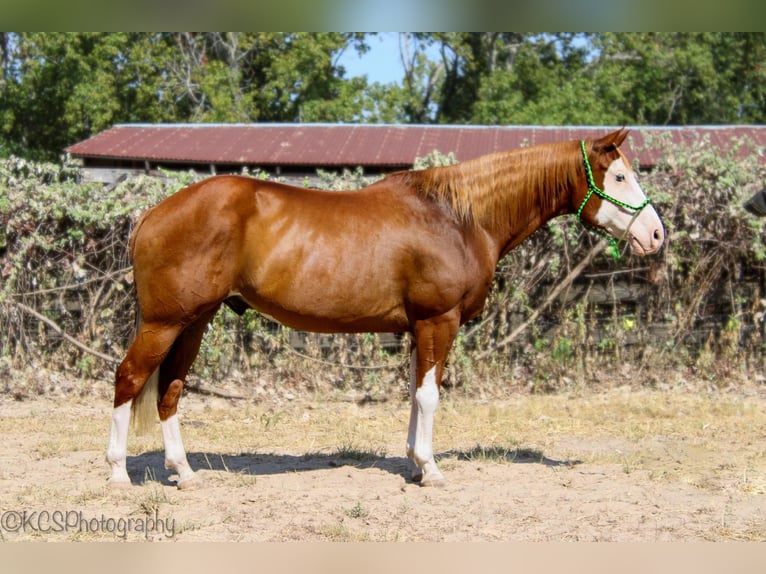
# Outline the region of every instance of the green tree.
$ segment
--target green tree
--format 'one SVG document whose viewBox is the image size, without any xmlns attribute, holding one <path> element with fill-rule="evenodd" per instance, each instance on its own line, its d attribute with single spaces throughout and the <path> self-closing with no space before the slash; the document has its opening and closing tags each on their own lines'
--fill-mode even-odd
<svg viewBox="0 0 766 574">
<path fill-rule="evenodd" d="M 414 65 L 407 68 L 404 82 L 410 109 L 409 117 L 441 123 L 539 123 L 546 124 L 592 121 L 599 117 L 599 108 L 582 72 L 587 66 L 587 48 L 580 39 L 588 37 L 569 33 L 542 34 L 482 32 L 478 33 L 434 33 L 413 35 L 418 45 L 415 52 L 420 59 L 412 58 Z M 427 48 L 438 49 L 438 62 L 422 61 L 422 55 Z"/>
<path fill-rule="evenodd" d="M 441 33 L 434 36 L 440 44 L 440 52 L 445 71 L 445 76 L 438 102 L 439 106 L 436 120 L 442 123 L 466 123 L 474 121 L 474 111 L 476 103 L 480 100 L 481 87 L 486 78 L 499 70 L 513 67 L 518 47 L 523 44 L 529 35 L 517 33 L 482 32 L 484 33 Z"/>
<path fill-rule="evenodd" d="M 512 58 L 506 58 L 505 65 L 496 68 L 482 79 L 472 117 L 472 121 L 483 124 L 531 124 L 550 125 L 620 123 L 626 120 L 612 109 L 606 109 L 599 100 L 598 91 L 594 89 L 592 74 L 588 65 L 588 51 L 583 37 L 576 43 L 576 35 L 560 34 L 556 35 L 541 35 L 521 42 L 513 48 Z"/>
<path fill-rule="evenodd" d="M 121 121 L 156 121 L 164 119 L 162 103 L 157 95 L 161 74 L 152 63 L 156 56 L 156 37 L 139 34 L 117 33 L 102 34 L 28 33 L 5 36 L 6 62 L 0 104 L 0 127 L 3 143 L 3 154 L 14 153 L 49 159 L 56 157 L 63 147 Z"/>
<path fill-rule="evenodd" d="M 362 52 L 367 49 L 363 34 L 339 33 L 180 33 L 172 35 L 173 50 L 168 51 L 162 65 L 168 72 L 166 87 L 172 95 L 175 109 L 173 114 L 180 120 L 191 121 L 240 122 L 265 121 L 289 122 L 312 121 L 359 121 L 364 107 L 363 94 L 368 85 L 365 80 L 344 78 L 344 71 L 337 63 L 338 56 L 351 46 Z"/>
<path fill-rule="evenodd" d="M 574 34 L 443 33 L 420 35 L 422 43 L 438 43 L 445 74 L 437 94 L 431 97 L 436 104 L 433 121 L 457 123 L 471 122 L 486 124 L 682 124 L 762 122 L 766 113 L 766 36 L 762 33 L 608 33 Z"/>
<path fill-rule="evenodd" d="M 211 33 L 0 33 L 0 155 L 17 154 L 40 159 L 55 159 L 66 146 L 120 122 L 354 122 L 525 124 L 655 124 L 762 123 L 766 118 L 766 33 L 536 33 L 399 33 L 400 56 L 404 71 L 403 82 L 384 85 L 361 78 L 348 78 L 338 59 L 349 50 L 365 53 L 370 33 Z"/>
<path fill-rule="evenodd" d="M 631 122 L 641 124 L 690 124 L 762 122 L 766 111 L 763 82 L 766 62 L 766 35 L 751 33 L 608 33 L 594 36 L 594 49 L 597 54 L 594 79 L 599 87 L 599 99 L 607 106 L 620 109 Z"/>
<path fill-rule="evenodd" d="M 398 33 L 399 41 L 398 55 L 391 56 L 398 58 L 404 72 L 402 81 L 383 84 L 379 82 L 369 83 L 365 77 L 359 91 L 354 94 L 356 101 L 354 111 L 359 120 L 368 123 L 390 123 L 421 124 L 434 123 L 439 108 L 437 100 L 444 80 L 444 64 L 440 61 L 434 61 L 428 57 L 427 49 L 435 44 L 434 34 L 402 32 Z"/>
<path fill-rule="evenodd" d="M 206 33 L 202 34 L 180 33 L 47 33 L 3 34 L 0 38 L 0 155 L 13 153 L 41 159 L 55 159 L 64 147 L 117 123 L 173 121 L 181 122 L 324 121 L 361 121 L 374 106 L 367 93 L 366 79 L 346 79 L 337 58 L 347 49 L 366 51 L 365 35 L 353 33 Z"/>
</svg>

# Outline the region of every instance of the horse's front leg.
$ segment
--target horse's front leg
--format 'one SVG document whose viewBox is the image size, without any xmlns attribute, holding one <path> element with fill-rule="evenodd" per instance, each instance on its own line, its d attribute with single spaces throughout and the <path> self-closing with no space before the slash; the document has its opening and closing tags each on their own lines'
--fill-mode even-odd
<svg viewBox="0 0 766 574">
<path fill-rule="evenodd" d="M 411 379 L 410 384 L 411 412 L 406 453 L 413 463 L 412 479 L 424 486 L 443 486 L 446 480 L 436 465 L 433 453 L 433 430 L 434 416 L 439 400 L 439 391 L 441 378 L 448 353 L 459 327 L 459 316 L 456 312 L 438 318 L 416 323 L 414 334 L 415 348 L 412 354 Z"/>
<path fill-rule="evenodd" d="M 411 355 L 410 374 L 409 387 L 410 403 L 411 407 L 406 449 L 407 455 L 410 460 L 411 466 L 411 478 L 413 482 L 421 482 L 423 476 L 423 472 L 421 468 L 415 461 L 415 447 L 418 434 L 419 410 L 416 396 L 417 388 L 416 366 L 417 360 L 417 350 L 413 343 L 413 349 Z"/>
</svg>

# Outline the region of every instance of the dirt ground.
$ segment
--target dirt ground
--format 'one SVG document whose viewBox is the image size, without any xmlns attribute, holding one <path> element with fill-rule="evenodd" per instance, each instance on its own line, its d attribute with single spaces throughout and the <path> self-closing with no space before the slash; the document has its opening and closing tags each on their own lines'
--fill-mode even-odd
<svg viewBox="0 0 766 574">
<path fill-rule="evenodd" d="M 277 397 L 267 400 L 233 400 L 189 395 L 181 403 L 182 432 L 191 463 L 204 481 L 202 489 L 178 491 L 164 467 L 160 433 L 130 438 L 128 463 L 133 487 L 111 490 L 105 483 L 109 473 L 104 457 L 111 415 L 107 388 L 94 390 L 92 398 L 40 398 L 18 401 L 7 395 L 0 398 L 0 532 L 1 540 L 334 541 L 758 541 L 766 539 L 766 391 L 757 385 L 748 390 L 703 392 L 679 390 L 654 391 L 619 388 L 600 393 L 579 392 L 568 395 L 518 395 L 498 402 L 445 396 L 437 412 L 434 445 L 440 466 L 448 481 L 444 488 L 423 488 L 409 481 L 404 447 L 409 409 L 405 401 L 391 400 L 360 404 L 351 397 Z"/>
</svg>

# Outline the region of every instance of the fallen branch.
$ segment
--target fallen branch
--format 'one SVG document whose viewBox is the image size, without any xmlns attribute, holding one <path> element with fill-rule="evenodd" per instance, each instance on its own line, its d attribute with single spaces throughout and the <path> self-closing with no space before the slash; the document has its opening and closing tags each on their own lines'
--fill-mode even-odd
<svg viewBox="0 0 766 574">
<path fill-rule="evenodd" d="M 10 303 L 14 305 L 21 311 L 30 315 L 45 324 L 56 332 L 64 339 L 79 349 L 108 363 L 115 365 L 119 364 L 121 360 L 93 349 L 69 335 L 57 323 L 41 314 L 32 308 L 22 303 L 11 301 Z M 198 384 L 184 385 L 188 391 L 206 395 L 215 396 L 228 399 L 247 399 L 248 397 L 242 395 L 215 390 Z"/>
<path fill-rule="evenodd" d="M 251 398 L 249 397 L 235 393 L 231 393 L 224 391 L 218 391 L 196 383 L 190 383 L 187 381 L 184 385 L 184 389 L 190 392 L 193 392 L 198 394 L 214 396 L 222 398 L 230 399 L 245 400 Z"/>
<path fill-rule="evenodd" d="M 88 284 L 114 278 L 119 276 L 124 277 L 128 276 L 133 270 L 132 265 L 109 273 L 106 273 L 89 279 L 74 283 L 52 288 L 20 293 L 12 293 L 8 295 L 11 297 L 24 297 L 51 293 L 55 292 L 79 289 Z"/>
<path fill-rule="evenodd" d="M 564 289 L 568 288 L 571 284 L 591 262 L 598 252 L 603 251 L 607 244 L 607 240 L 600 240 L 587 254 L 570 272 L 550 293 L 543 303 L 537 307 L 527 319 L 505 338 L 498 342 L 490 348 L 477 355 L 476 360 L 481 360 L 486 358 L 494 352 L 512 343 L 529 325 L 535 321 L 538 317 L 560 294 Z"/>
<path fill-rule="evenodd" d="M 79 349 L 102 360 L 111 364 L 120 364 L 119 360 L 111 356 L 107 355 L 89 347 L 68 334 L 56 323 L 25 304 L 13 301 L 9 302 L 22 311 L 32 316 L 47 325 L 65 339 Z"/>
<path fill-rule="evenodd" d="M 381 364 L 377 365 L 356 365 L 330 361 L 311 356 L 298 351 L 290 345 L 286 343 L 285 348 L 291 353 L 299 357 L 322 364 L 330 366 L 339 367 L 347 369 L 368 370 L 395 370 L 400 368 L 403 364 L 385 365 Z"/>
</svg>

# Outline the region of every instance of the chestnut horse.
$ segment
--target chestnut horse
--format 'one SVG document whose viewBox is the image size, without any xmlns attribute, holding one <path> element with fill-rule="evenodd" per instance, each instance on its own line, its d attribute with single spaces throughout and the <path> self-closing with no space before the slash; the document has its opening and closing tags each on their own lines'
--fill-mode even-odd
<svg viewBox="0 0 766 574">
<path fill-rule="evenodd" d="M 131 408 L 137 416 L 148 407 L 153 421 L 157 410 L 164 440 L 166 466 L 176 472 L 179 489 L 196 485 L 182 442 L 176 407 L 189 369 L 195 359 L 207 324 L 224 302 L 240 314 L 250 307 L 294 329 L 321 332 L 409 332 L 412 340 L 410 393 L 411 410 L 406 450 L 413 464 L 412 479 L 424 485 L 438 485 L 445 481 L 434 460 L 432 445 L 433 423 L 445 361 L 460 326 L 480 314 L 499 260 L 551 217 L 576 213 L 587 225 L 628 243 L 636 255 L 655 254 L 665 240 L 662 223 L 643 193 L 627 160 L 618 149 L 628 133 L 624 128 L 596 140 L 553 143 L 488 155 L 453 166 L 395 173 L 356 192 L 331 192 L 307 189 L 239 176 L 216 176 L 184 188 L 146 212 L 136 225 L 130 244 L 139 309 L 136 336 L 116 373 L 113 418 L 106 458 L 112 468 L 111 484 L 131 484 L 126 469 L 127 439 Z"/>
</svg>

